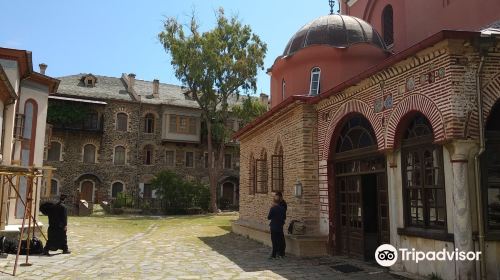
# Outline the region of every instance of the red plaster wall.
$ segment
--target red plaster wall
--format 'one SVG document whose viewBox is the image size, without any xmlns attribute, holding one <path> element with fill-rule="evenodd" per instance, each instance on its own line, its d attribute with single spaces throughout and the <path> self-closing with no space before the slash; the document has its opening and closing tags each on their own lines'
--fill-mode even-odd
<svg viewBox="0 0 500 280">
<path fill-rule="evenodd" d="M 358 0 L 350 7 L 343 3 L 343 13 L 349 15 L 359 17 L 370 23 L 382 34 L 381 21 L 382 9 L 389 4 L 393 6 L 394 18 L 394 26 L 395 38 L 394 51 L 398 52 L 442 30 L 466 30 L 475 31 L 495 21 L 500 20 L 500 1 L 496 0 L 417 0 Z"/>
<path fill-rule="evenodd" d="M 357 44 L 345 49 L 340 49 L 322 45 L 308 47 L 297 52 L 293 55 L 286 58 L 280 58 L 273 64 L 271 79 L 271 106 L 273 107 L 283 101 L 282 94 L 282 80 L 284 79 L 286 83 L 285 99 L 293 95 L 308 95 L 310 86 L 310 71 L 315 67 L 320 67 L 321 71 L 320 82 L 320 93 L 325 91 L 342 82 L 358 74 L 388 57 L 386 53 L 380 49 L 369 44 Z"/>
</svg>

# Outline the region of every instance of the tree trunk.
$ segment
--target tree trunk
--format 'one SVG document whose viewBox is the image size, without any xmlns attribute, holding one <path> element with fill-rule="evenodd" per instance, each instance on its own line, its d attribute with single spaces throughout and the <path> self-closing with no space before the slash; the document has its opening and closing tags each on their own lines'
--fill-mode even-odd
<svg viewBox="0 0 500 280">
<path fill-rule="evenodd" d="M 209 172 L 209 180 L 210 200 L 209 211 L 213 213 L 218 212 L 217 201 L 217 184 L 218 174 L 217 169 L 214 163 L 214 157 L 212 140 L 211 121 L 208 117 L 206 121 L 207 129 L 207 138 L 208 158 L 209 164 L 208 168 Z"/>
</svg>

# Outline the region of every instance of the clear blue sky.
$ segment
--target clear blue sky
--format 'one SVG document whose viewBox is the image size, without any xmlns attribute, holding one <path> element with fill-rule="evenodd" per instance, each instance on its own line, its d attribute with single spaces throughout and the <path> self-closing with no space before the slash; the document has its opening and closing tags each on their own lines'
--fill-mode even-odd
<svg viewBox="0 0 500 280">
<path fill-rule="evenodd" d="M 32 51 L 34 68 L 38 71 L 38 64 L 43 62 L 48 64 L 47 74 L 54 77 L 83 73 L 90 73 L 118 77 L 124 72 L 136 74 L 138 79 L 151 80 L 158 77 L 161 82 L 180 84 L 173 74 L 169 56 L 164 51 L 156 36 L 162 30 L 162 22 L 165 17 L 175 17 L 186 24 L 193 8 L 204 30 L 213 27 L 215 22 L 215 12 L 218 7 L 223 7 L 228 15 L 235 14 L 268 44 L 268 50 L 265 61 L 265 68 L 270 67 L 277 56 L 281 54 L 290 37 L 302 26 L 315 18 L 329 13 L 328 0 L 196 0 L 150 0 L 137 1 L 125 0 L 91 0 L 87 1 L 55 0 L 25 0 L 23 1 L 2 1 L 1 7 L 3 12 L 0 18 L 0 47 L 23 49 Z M 258 92 L 269 92 L 269 78 L 265 71 L 260 71 L 258 78 Z"/>
</svg>

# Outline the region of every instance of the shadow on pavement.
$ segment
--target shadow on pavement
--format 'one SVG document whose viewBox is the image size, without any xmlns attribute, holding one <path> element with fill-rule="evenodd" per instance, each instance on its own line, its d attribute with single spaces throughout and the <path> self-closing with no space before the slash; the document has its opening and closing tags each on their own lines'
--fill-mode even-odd
<svg viewBox="0 0 500 280">
<path fill-rule="evenodd" d="M 268 258 L 271 252 L 270 248 L 258 242 L 230 232 L 219 236 L 199 237 L 204 243 L 220 254 L 224 256 L 237 265 L 246 272 L 254 272 L 267 270 L 279 275 L 288 279 L 334 279 L 338 278 L 343 279 L 394 279 L 386 270 L 368 263 L 343 257 L 334 257 L 330 256 L 306 258 L 297 257 L 288 255 L 285 259 L 277 260 L 269 260 Z M 342 264 L 350 264 L 361 268 L 361 271 L 352 273 L 343 273 L 332 268 Z M 227 230 L 225 226 L 220 228 Z"/>
</svg>

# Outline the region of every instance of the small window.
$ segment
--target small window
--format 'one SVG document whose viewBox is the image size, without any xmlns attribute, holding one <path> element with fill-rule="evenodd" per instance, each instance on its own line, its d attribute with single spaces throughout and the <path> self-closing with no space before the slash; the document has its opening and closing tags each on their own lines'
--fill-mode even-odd
<svg viewBox="0 0 500 280">
<path fill-rule="evenodd" d="M 94 80 L 91 78 L 87 78 L 86 81 L 86 86 L 89 87 L 93 87 L 94 85 Z"/>
<path fill-rule="evenodd" d="M 145 116 L 144 123 L 144 133 L 154 133 L 154 121 L 155 119 L 153 114 L 148 114 Z"/>
<path fill-rule="evenodd" d="M 118 113 L 117 115 L 116 130 L 119 131 L 127 131 L 128 123 L 128 115 L 124 113 Z"/>
<path fill-rule="evenodd" d="M 59 185 L 57 180 L 52 179 L 51 181 L 50 192 L 50 196 L 57 196 L 59 193 Z"/>
<path fill-rule="evenodd" d="M 123 183 L 119 182 L 116 182 L 112 184 L 112 198 L 117 198 L 119 193 L 122 193 L 124 191 L 124 187 Z"/>
<path fill-rule="evenodd" d="M 124 165 L 126 161 L 125 159 L 126 157 L 126 151 L 125 147 L 121 146 L 117 146 L 116 148 L 115 146 L 114 159 L 114 164 L 117 165 Z"/>
<path fill-rule="evenodd" d="M 186 152 L 185 155 L 185 166 L 190 168 L 194 167 L 194 153 L 192 152 Z"/>
<path fill-rule="evenodd" d="M 284 79 L 282 81 L 282 100 L 285 100 L 286 96 L 286 83 Z"/>
<path fill-rule="evenodd" d="M 83 162 L 86 163 L 95 163 L 95 161 L 96 147 L 92 144 L 87 144 L 84 146 L 83 153 Z"/>
<path fill-rule="evenodd" d="M 47 160 L 48 161 L 60 161 L 61 157 L 61 149 L 62 145 L 58 142 L 54 141 L 52 141 L 50 147 L 48 151 Z"/>
<path fill-rule="evenodd" d="M 174 166 L 175 164 L 175 155 L 174 151 L 168 150 L 165 155 L 166 157 L 166 165 L 169 166 Z"/>
<path fill-rule="evenodd" d="M 224 168 L 227 169 L 231 169 L 232 167 L 232 155 L 230 154 L 225 154 L 224 161 Z"/>
<path fill-rule="evenodd" d="M 152 165 L 153 161 L 153 150 L 151 146 L 146 146 L 144 149 L 144 164 L 147 165 Z"/>
<path fill-rule="evenodd" d="M 382 26 L 383 38 L 385 43 L 387 47 L 392 47 L 394 43 L 394 30 L 393 13 L 393 9 L 391 5 L 387 5 L 384 9 L 382 13 Z"/>
<path fill-rule="evenodd" d="M 320 75 L 321 71 L 319 67 L 316 67 L 311 70 L 310 93 L 310 95 L 314 96 L 318 95 L 320 88 Z"/>
</svg>

